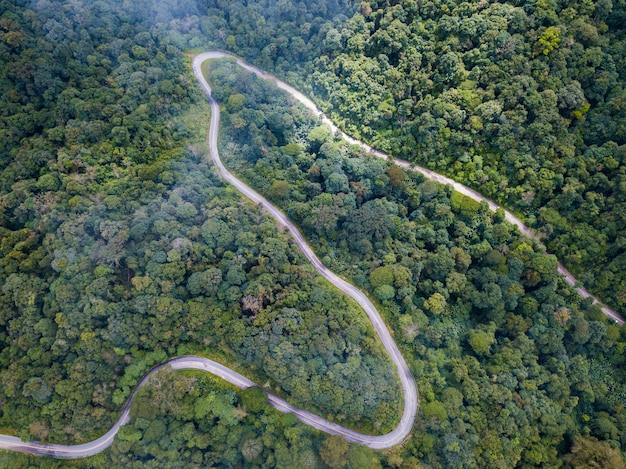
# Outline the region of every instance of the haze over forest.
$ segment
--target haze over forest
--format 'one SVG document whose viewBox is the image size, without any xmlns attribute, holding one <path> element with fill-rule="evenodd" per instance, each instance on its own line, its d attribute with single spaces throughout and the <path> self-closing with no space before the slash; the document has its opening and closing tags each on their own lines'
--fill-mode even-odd
<svg viewBox="0 0 626 469">
<path fill-rule="evenodd" d="M 163 371 L 141 390 L 113 446 L 94 457 L 71 462 L 0 451 L 0 467 L 261 467 L 400 468 L 623 467 L 626 450 L 626 331 L 565 283 L 556 269 L 559 260 L 593 293 L 622 315 L 626 314 L 626 4 L 623 0 L 506 2 L 418 1 L 181 0 L 159 1 L 0 1 L 0 350 L 0 433 L 37 441 L 72 444 L 94 440 L 110 428 L 135 385 L 152 366 L 179 355 L 198 354 L 221 362 L 301 407 L 338 423 L 367 433 L 384 434 L 396 425 L 402 410 L 401 390 L 388 357 L 361 308 L 318 275 L 285 232 L 268 216 L 220 179 L 205 155 L 210 106 L 191 71 L 191 56 L 205 50 L 227 50 L 300 89 L 347 133 L 393 156 L 431 168 L 473 188 L 516 213 L 540 235 L 543 244 L 523 236 L 496 211 L 343 142 L 282 91 L 226 60 L 211 61 L 204 70 L 221 107 L 220 154 L 231 171 L 278 206 L 300 229 L 325 265 L 369 294 L 383 316 L 414 376 L 421 400 L 411 438 L 393 450 L 377 452 L 319 432 L 272 408 L 257 387 L 243 392 L 206 373 Z"/>
</svg>

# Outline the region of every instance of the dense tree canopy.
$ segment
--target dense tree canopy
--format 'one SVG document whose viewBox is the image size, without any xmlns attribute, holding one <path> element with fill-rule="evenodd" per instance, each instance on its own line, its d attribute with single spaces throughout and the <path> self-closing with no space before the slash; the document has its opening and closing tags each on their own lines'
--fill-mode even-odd
<svg viewBox="0 0 626 469">
<path fill-rule="evenodd" d="M 339 6 L 328 7 L 334 18 L 323 22 L 314 6 L 306 15 L 300 2 L 260 2 L 245 8 L 210 3 L 208 16 L 215 27 L 205 34 L 259 66 L 275 72 L 302 88 L 347 132 L 395 156 L 429 166 L 475 188 L 524 216 L 545 237 L 549 250 L 558 255 L 578 278 L 613 306 L 625 312 L 626 298 L 624 197 L 626 128 L 624 120 L 624 41 L 623 22 L 626 17 L 624 2 L 489 2 L 392 0 L 373 1 L 342 5 L 345 16 L 337 14 Z"/>
<path fill-rule="evenodd" d="M 69 443 L 89 440 L 106 432 L 137 381 L 153 365 L 177 354 L 196 353 L 212 356 L 235 367 L 297 404 L 339 422 L 376 433 L 392 429 L 399 414 L 400 393 L 389 360 L 360 309 L 318 277 L 283 233 L 270 220 L 219 181 L 205 164 L 203 140 L 208 123 L 208 105 L 189 73 L 189 65 L 179 47 L 149 22 L 134 22 L 142 12 L 126 9 L 121 4 L 40 2 L 31 10 L 6 3 L 2 3 L 2 27 L 18 29 L 25 39 L 10 50 L 3 42 L 5 58 L 0 84 L 15 103 L 3 109 L 2 130 L 15 137 L 3 138 L 1 195 L 2 223 L 0 230 L 0 381 L 0 428 L 23 438 Z M 160 411 L 180 411 L 171 396 L 164 400 Z M 45 93 L 43 72 L 57 89 Z M 236 97 L 230 101 L 234 109 L 243 105 Z"/>
<path fill-rule="evenodd" d="M 205 47 L 229 49 L 303 87 L 348 131 L 399 157 L 420 161 L 461 180 L 524 214 L 545 236 L 550 249 L 615 306 L 624 305 L 624 195 L 623 2 L 468 3 L 457 1 L 267 1 L 229 2 L 217 0 L 0 2 L 0 197 L 0 430 L 26 439 L 72 443 L 99 437 L 111 424 L 132 388 L 151 366 L 177 354 L 196 353 L 216 358 L 304 407 L 343 424 L 378 433 L 391 429 L 399 416 L 399 390 L 389 362 L 361 311 L 322 280 L 274 223 L 221 182 L 203 160 L 208 107 L 189 70 L 185 49 Z M 422 402 L 412 437 L 399 449 L 382 454 L 323 435 L 268 407 L 259 387 L 240 393 L 209 375 L 162 372 L 140 391 L 129 422 L 109 451 L 71 464 L 80 467 L 532 467 L 623 467 L 626 436 L 625 333 L 566 285 L 555 271 L 556 259 L 484 206 L 336 140 L 330 131 L 266 83 L 221 60 L 210 65 L 211 80 L 223 110 L 221 152 L 230 167 L 279 206 L 298 224 L 325 263 L 363 289 L 379 304 L 417 380 Z M 65 467 L 67 462 L 0 452 L 0 467 Z"/>
<path fill-rule="evenodd" d="M 414 437 L 395 458 L 419 459 L 433 467 L 478 467 L 557 466 L 566 453 L 571 461 L 597 457 L 608 465 L 621 461 L 618 448 L 622 448 L 626 383 L 623 370 L 625 330 L 607 320 L 598 309 L 580 298 L 557 274 L 555 256 L 546 254 L 536 242 L 523 237 L 504 220 L 502 210 L 492 214 L 485 204 L 476 204 L 442 186 L 370 156 L 326 133 L 325 142 L 318 123 L 298 106 L 260 80 L 255 80 L 231 62 L 224 61 L 210 65 L 210 78 L 220 99 L 232 93 L 246 93 L 246 105 L 235 111 L 224 108 L 221 151 L 228 165 L 276 203 L 301 227 L 325 263 L 371 292 L 385 311 L 415 375 L 423 399 Z M 277 113 L 292 113 L 292 130 L 283 134 L 300 150 L 296 154 L 273 135 L 268 116 Z M 340 462 L 342 450 L 330 439 L 320 449 L 321 458 L 332 455 Z M 285 181 L 291 190 L 279 197 L 272 193 L 273 181 Z M 239 116 L 255 114 L 255 125 L 235 126 Z M 346 179 L 338 191 L 332 180 Z"/>
<path fill-rule="evenodd" d="M 419 162 L 446 173 L 519 212 L 546 237 L 548 248 L 562 259 L 574 274 L 613 305 L 626 312 L 626 224 L 624 220 L 626 159 L 624 64 L 624 2 L 493 2 L 435 1 L 402 1 L 362 3 L 361 10 L 336 32 L 336 40 L 327 43 L 322 55 L 313 59 L 306 83 L 323 107 L 345 130 L 400 158 Z"/>
</svg>

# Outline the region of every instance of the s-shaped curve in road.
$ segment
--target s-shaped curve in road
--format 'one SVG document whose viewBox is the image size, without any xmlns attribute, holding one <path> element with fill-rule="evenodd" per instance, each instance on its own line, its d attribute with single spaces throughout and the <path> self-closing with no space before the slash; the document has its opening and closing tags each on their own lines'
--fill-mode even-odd
<svg viewBox="0 0 626 469">
<path fill-rule="evenodd" d="M 351 442 L 367 446 L 374 449 L 385 449 L 401 443 L 410 433 L 417 412 L 419 401 L 416 386 L 408 367 L 397 346 L 379 313 L 368 298 L 354 286 L 339 277 L 323 265 L 297 229 L 280 210 L 229 172 L 220 160 L 217 148 L 217 141 L 219 130 L 220 111 L 217 102 L 211 97 L 211 89 L 201 72 L 201 65 L 205 60 L 229 56 L 220 52 L 209 52 L 197 56 L 193 62 L 193 71 L 208 97 L 211 108 L 211 118 L 208 137 L 210 156 L 217 168 L 220 176 L 235 187 L 252 201 L 263 206 L 276 220 L 280 224 L 289 230 L 298 246 L 320 274 L 340 290 L 355 300 L 365 311 L 398 372 L 404 399 L 404 409 L 398 426 L 387 434 L 378 436 L 363 434 L 324 419 L 307 411 L 298 408 L 271 393 L 267 393 L 270 404 L 282 412 L 292 413 L 302 422 L 327 433 L 341 436 Z M 68 459 L 82 458 L 94 455 L 111 446 L 120 427 L 129 421 L 130 408 L 137 391 L 146 384 L 154 373 L 167 366 L 177 370 L 199 370 L 209 372 L 242 389 L 257 385 L 254 382 L 225 366 L 204 357 L 181 355 L 151 369 L 138 384 L 129 397 L 118 420 L 106 434 L 94 441 L 77 445 L 65 445 L 34 442 L 25 442 L 16 437 L 0 434 L 0 449 Z M 242 67 L 251 69 L 249 65 L 242 62 Z M 257 71 L 262 77 L 267 77 L 263 72 Z"/>
<path fill-rule="evenodd" d="M 209 51 L 194 57 L 194 72 L 205 90 L 210 96 L 210 86 L 204 84 L 202 75 L 200 71 L 200 64 L 206 60 L 218 58 L 234 58 L 239 66 L 253 73 L 261 78 L 274 82 L 278 88 L 285 91 L 305 106 L 335 133 L 341 135 L 347 142 L 361 147 L 371 154 L 383 159 L 392 161 L 397 165 L 407 170 L 419 172 L 427 178 L 445 185 L 451 185 L 454 190 L 478 202 L 486 202 L 492 211 L 503 209 L 506 221 L 516 226 L 522 234 L 541 242 L 537 234 L 520 219 L 504 208 L 472 189 L 454 180 L 423 167 L 398 158 L 393 158 L 386 153 L 379 151 L 347 134 L 340 129 L 316 106 L 314 102 L 297 90 L 274 76 L 248 63 L 232 54 L 220 51 Z M 624 320 L 618 312 L 605 305 L 596 297 L 583 287 L 579 286 L 575 277 L 559 261 L 557 271 L 571 287 L 575 287 L 576 292 L 583 298 L 591 298 L 594 304 L 599 305 L 603 313 L 608 317 L 616 321 L 619 325 L 624 325 Z"/>
<path fill-rule="evenodd" d="M 210 101 L 212 112 L 209 136 L 210 155 L 215 163 L 221 176 L 234 185 L 248 198 L 263 205 L 276 219 L 290 230 L 298 245 L 316 268 L 322 275 L 356 300 L 366 311 L 398 370 L 404 393 L 405 407 L 400 423 L 396 429 L 386 435 L 378 436 L 364 435 L 333 423 L 295 407 L 278 397 L 268 393 L 270 403 L 280 411 L 294 413 L 301 421 L 326 432 L 342 436 L 350 441 L 366 445 L 376 449 L 382 449 L 396 445 L 409 434 L 417 411 L 418 399 L 415 384 L 403 359 L 382 320 L 367 298 L 357 289 L 332 273 L 320 262 L 298 231 L 285 216 L 265 199 L 228 172 L 220 160 L 217 150 L 217 140 L 219 120 L 219 107 L 211 96 L 211 90 L 202 73 L 201 66 L 205 60 L 219 58 L 235 58 L 238 65 L 264 79 L 271 80 L 281 89 L 287 92 L 307 107 L 335 132 L 352 144 L 358 145 L 377 157 L 391 159 L 386 153 L 377 150 L 347 135 L 322 113 L 312 101 L 295 89 L 269 74 L 228 53 L 210 50 L 195 57 L 193 63 L 193 71 Z M 202 357 L 185 356 L 175 358 L 150 370 L 139 383 L 129 398 L 118 420 L 106 434 L 91 442 L 79 445 L 65 445 L 25 442 L 16 437 L 0 434 L 0 449 L 64 458 L 80 458 L 97 454 L 111 445 L 120 427 L 128 422 L 131 403 L 137 390 L 147 383 L 153 373 L 166 366 L 179 370 L 186 369 L 203 370 L 214 374 L 242 389 L 255 385 L 252 381 L 216 362 Z M 477 192 L 447 177 L 400 159 L 392 159 L 396 164 L 406 169 L 419 172 L 429 179 L 451 186 L 457 191 L 479 202 L 485 201 L 492 211 L 501 207 Z M 604 305 L 584 288 L 579 287 L 575 290 L 584 298 L 591 297 L 594 303 L 599 304 L 606 315 L 623 325 L 625 320 L 616 312 Z M 537 235 L 518 218 L 508 211 L 504 210 L 506 220 L 517 226 L 521 233 L 537 239 Z M 570 286 L 576 286 L 577 280 L 560 262 L 557 269 Z"/>
<path fill-rule="evenodd" d="M 393 446 L 401 442 L 410 433 L 418 406 L 418 396 L 416 386 L 407 365 L 381 316 L 366 295 L 353 285 L 338 276 L 323 265 L 294 224 L 283 213 L 263 197 L 227 170 L 219 156 L 217 145 L 219 131 L 220 107 L 211 95 L 211 89 L 202 72 L 202 63 L 210 59 L 228 57 L 229 55 L 222 52 L 214 51 L 200 54 L 193 59 L 193 71 L 209 100 L 211 108 L 211 120 L 208 138 L 209 154 L 218 170 L 220 177 L 231 184 L 249 199 L 264 208 L 279 224 L 288 229 L 298 247 L 321 275 L 337 288 L 355 300 L 368 316 L 383 345 L 397 369 L 404 397 L 404 410 L 398 426 L 388 434 L 380 436 L 365 435 L 339 426 L 314 415 L 291 406 L 287 410 L 294 413 L 300 420 L 321 430 L 343 436 L 350 441 L 362 444 L 376 449 L 380 449 Z M 300 99 L 312 104 L 308 99 L 287 85 L 238 59 L 238 64 L 264 78 L 270 78 L 280 84 L 281 89 L 286 87 Z M 283 410 L 282 406 L 275 405 L 270 396 L 270 400 L 278 409 Z"/>
</svg>

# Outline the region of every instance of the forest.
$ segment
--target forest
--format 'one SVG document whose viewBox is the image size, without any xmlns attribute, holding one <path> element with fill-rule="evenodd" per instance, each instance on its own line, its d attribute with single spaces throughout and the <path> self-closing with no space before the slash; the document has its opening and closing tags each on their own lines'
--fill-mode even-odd
<svg viewBox="0 0 626 469">
<path fill-rule="evenodd" d="M 381 434 L 394 427 L 402 403 L 393 370 L 362 311 L 323 281 L 273 222 L 219 179 L 205 160 L 209 105 L 190 73 L 189 50 L 230 49 L 281 75 L 315 97 L 345 129 L 398 156 L 415 159 L 456 177 L 523 213 L 544 233 L 551 252 L 587 273 L 580 277 L 615 306 L 623 305 L 623 136 L 618 109 L 621 63 L 619 19 L 625 5 L 601 1 L 582 12 L 565 5 L 522 6 L 419 3 L 251 2 L 237 8 L 229 2 L 43 2 L 0 2 L 0 90 L 9 101 L 0 111 L 0 433 L 65 444 L 88 441 L 106 432 L 137 382 L 150 367 L 179 354 L 195 353 L 221 361 L 300 406 L 362 431 Z M 405 467 L 623 467 L 626 441 L 625 332 L 567 286 L 555 271 L 556 259 L 483 206 L 341 142 L 286 96 L 225 60 L 211 63 L 208 77 L 222 106 L 221 153 L 228 167 L 279 206 L 297 223 L 325 264 L 370 294 L 384 315 L 415 377 L 422 399 L 412 438 L 400 447 L 382 454 L 324 435 L 269 407 L 259 387 L 242 392 L 201 373 L 161 373 L 142 391 L 113 447 L 90 459 L 71 462 L 0 452 L 1 467 Z M 474 49 L 451 18 L 468 17 L 476 24 L 482 15 L 510 34 L 515 47 L 488 66 L 484 61 L 498 37 L 482 31 Z M 602 61 L 608 84 L 602 99 L 589 95 L 589 85 L 568 61 L 576 46 Z M 526 165 L 538 165 L 533 171 L 564 183 L 521 204 L 523 193 L 539 187 Z M 400 35 L 398 27 L 419 46 L 420 64 L 400 68 L 407 45 L 392 45 Z M 596 42 L 570 42 L 575 22 L 596 25 Z M 444 78 L 441 54 L 458 57 L 459 77 Z M 574 76 L 585 97 L 580 107 L 560 107 L 575 91 Z M 421 135 L 428 105 L 434 127 Z M 529 79 L 505 77 L 526 65 Z M 398 120 L 402 85 L 407 118 Z M 580 236 L 582 250 L 562 236 Z M 591 128 L 608 133 L 590 141 Z M 526 95 L 508 88 L 522 85 Z"/>
<path fill-rule="evenodd" d="M 307 92 L 332 119 L 349 134 L 399 158 L 412 161 L 448 175 L 517 212 L 543 236 L 548 247 L 585 286 L 615 307 L 626 312 L 626 138 L 625 37 L 626 6 L 623 1 L 604 0 L 579 2 L 544 0 L 533 2 L 467 2 L 459 0 L 374 0 L 360 3 L 349 20 L 325 24 L 316 35 L 322 39 L 315 51 L 306 48 L 314 23 L 302 22 L 297 40 L 281 30 L 274 41 L 257 32 L 249 10 L 227 9 L 232 41 L 225 45 L 263 68 L 274 71 Z"/>
<path fill-rule="evenodd" d="M 546 256 L 540 246 L 520 236 L 514 228 L 504 222 L 503 215 L 415 174 L 406 172 L 341 141 L 271 86 L 228 63 L 211 63 L 210 78 L 216 99 L 224 101 L 222 154 L 226 164 L 285 211 L 299 225 L 325 263 L 371 293 L 385 312 L 416 378 L 422 397 L 421 415 L 414 439 L 403 447 L 405 457 L 419 459 L 426 467 L 501 467 L 528 466 L 559 467 L 565 449 L 581 436 L 603 439 L 609 435 L 597 430 L 610 420 L 616 429 L 624 428 L 621 414 L 626 395 L 623 366 L 626 337 L 624 329 L 607 321 L 598 309 L 582 299 L 557 275 L 555 256 Z"/>
</svg>

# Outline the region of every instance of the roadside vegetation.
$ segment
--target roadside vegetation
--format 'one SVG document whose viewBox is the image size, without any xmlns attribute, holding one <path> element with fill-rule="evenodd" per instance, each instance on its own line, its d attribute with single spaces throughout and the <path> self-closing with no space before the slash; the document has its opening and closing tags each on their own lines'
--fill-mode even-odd
<svg viewBox="0 0 626 469">
<path fill-rule="evenodd" d="M 345 425 L 378 434 L 392 429 L 400 413 L 400 394 L 393 368 L 361 309 L 322 280 L 274 223 L 217 178 L 206 165 L 204 143 L 209 117 L 209 107 L 189 72 L 189 64 L 181 50 L 149 28 L 102 3 L 63 5 L 40 3 L 34 12 L 3 3 L 2 24 L 16 35 L 3 35 L 6 60 L 1 85 L 12 101 L 3 109 L 2 214 L 0 265 L 0 381 L 0 426 L 23 439 L 72 443 L 91 440 L 107 431 L 133 387 L 151 366 L 175 355 L 195 353 L 219 359 L 305 408 Z M 81 49 L 75 52 L 71 41 L 81 39 Z"/>
<path fill-rule="evenodd" d="M 397 157 L 422 164 L 474 188 L 516 212 L 544 236 L 547 246 L 579 280 L 613 307 L 626 314 L 626 189 L 626 137 L 625 38 L 626 5 L 620 1 L 573 2 L 569 1 L 498 2 L 370 0 L 354 4 L 356 10 L 346 22 L 340 15 L 316 29 L 318 23 L 304 16 L 229 7 L 219 17 L 229 18 L 224 47 L 241 55 L 259 67 L 274 72 L 309 95 L 345 132 Z M 270 17 L 265 28 L 256 29 L 262 14 Z M 284 19 L 272 35 L 272 19 Z M 291 2 L 295 11 L 300 2 Z"/>
<path fill-rule="evenodd" d="M 457 177 L 523 213 L 547 235 L 550 248 L 611 304 L 623 307 L 623 133 L 620 109 L 624 46 L 617 26 L 624 16 L 622 3 L 518 6 L 423 2 L 416 12 L 412 3 L 288 2 L 132 2 L 42 1 L 34 3 L 0 1 L 0 94 L 5 97 L 0 116 L 0 428 L 24 438 L 73 444 L 104 434 L 133 386 L 151 366 L 171 356 L 194 353 L 212 356 L 305 407 L 341 423 L 378 433 L 392 428 L 399 414 L 399 391 L 389 362 L 361 311 L 322 281 L 275 224 L 218 179 L 204 162 L 208 104 L 192 76 L 185 50 L 212 47 L 232 50 L 313 93 L 345 129 L 403 158 L 412 157 Z M 242 393 L 208 375 L 165 372 L 140 392 L 130 422 L 110 449 L 88 460 L 70 462 L 3 452 L 0 457 L 2 467 L 421 467 L 575 467 L 594 463 L 607 468 L 622 468 L 626 430 L 624 356 L 626 333 L 565 285 L 556 272 L 556 261 L 486 208 L 340 142 L 281 93 L 224 60 L 211 65 L 211 82 L 223 107 L 221 149 L 228 166 L 278 205 L 300 226 L 325 264 L 364 289 L 380 305 L 416 380 L 423 401 L 412 438 L 395 451 L 377 453 L 319 433 L 268 407 L 258 388 Z"/>
<path fill-rule="evenodd" d="M 568 287 L 556 271 L 556 259 L 504 221 L 502 212 L 491 213 L 487 208 L 446 188 L 368 154 L 335 138 L 287 95 L 228 61 L 213 63 L 209 75 L 216 99 L 223 99 L 221 154 L 226 164 L 285 211 L 301 228 L 325 264 L 371 293 L 382 307 L 418 383 L 422 400 L 415 436 L 403 447 L 402 458 L 415 458 L 432 467 L 472 467 L 557 466 L 578 438 L 592 437 L 605 442 L 588 444 L 600 451 L 609 443 L 618 448 L 624 431 L 626 395 L 623 351 L 626 346 L 626 333 Z"/>
</svg>

